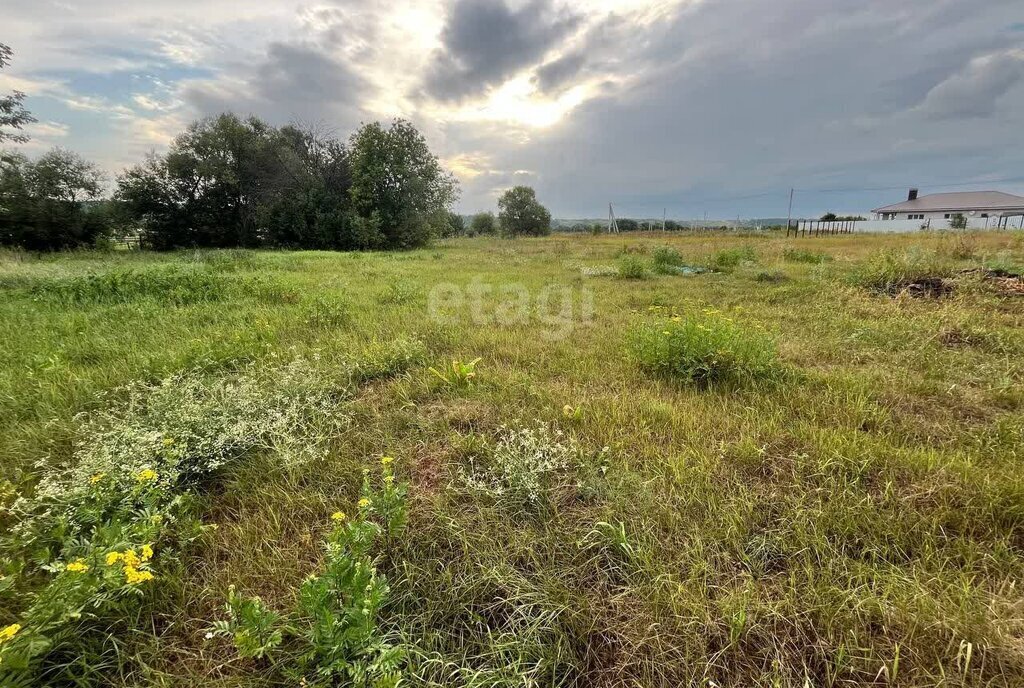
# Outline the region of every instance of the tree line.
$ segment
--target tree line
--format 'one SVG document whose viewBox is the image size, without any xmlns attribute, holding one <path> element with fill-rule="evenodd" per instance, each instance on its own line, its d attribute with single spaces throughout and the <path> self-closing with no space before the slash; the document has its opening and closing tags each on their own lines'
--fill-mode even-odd
<svg viewBox="0 0 1024 688">
<path fill-rule="evenodd" d="M 18 153 L 0 152 L 0 244 L 35 250 L 54 250 L 94 245 L 114 237 L 132 235 L 142 247 L 160 250 L 199 247 L 265 247 L 344 250 L 408 248 L 425 245 L 432 237 L 470 234 L 539 235 L 550 233 L 550 216 L 530 187 L 513 187 L 500 198 L 498 217 L 488 212 L 475 216 L 468 225 L 450 209 L 460 195 L 457 182 L 430 150 L 422 134 L 409 122 L 400 118 L 387 125 L 375 122 L 362 125 L 345 141 L 321 127 L 293 125 L 276 127 L 258 118 L 225 113 L 191 123 L 162 154 L 154 153 L 117 176 L 111 198 L 102 198 L 106 180 L 97 166 L 74 153 L 57 148 L 34 160 Z M 0 98 L 0 140 L 25 141 L 22 126 L 34 121 L 23 105 L 24 93 Z M 10 50 L 0 43 L 0 68 L 10 59 Z"/>
</svg>

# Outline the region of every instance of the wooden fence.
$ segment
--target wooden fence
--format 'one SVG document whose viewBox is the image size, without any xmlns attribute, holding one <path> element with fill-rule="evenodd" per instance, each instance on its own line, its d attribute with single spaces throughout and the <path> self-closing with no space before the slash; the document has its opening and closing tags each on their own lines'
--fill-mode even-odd
<svg viewBox="0 0 1024 688">
<path fill-rule="evenodd" d="M 843 234 L 850 234 L 856 231 L 857 220 L 797 220 L 788 224 L 786 236 L 819 236 Z"/>
</svg>

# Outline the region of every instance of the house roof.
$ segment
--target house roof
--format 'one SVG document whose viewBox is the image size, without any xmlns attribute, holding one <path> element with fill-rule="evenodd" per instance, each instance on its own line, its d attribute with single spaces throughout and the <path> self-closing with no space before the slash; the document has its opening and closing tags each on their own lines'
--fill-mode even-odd
<svg viewBox="0 0 1024 688">
<path fill-rule="evenodd" d="M 971 191 L 933 194 L 922 196 L 916 199 L 875 209 L 874 213 L 961 211 L 967 210 L 994 211 L 1024 208 L 1024 197 L 996 191 Z"/>
</svg>

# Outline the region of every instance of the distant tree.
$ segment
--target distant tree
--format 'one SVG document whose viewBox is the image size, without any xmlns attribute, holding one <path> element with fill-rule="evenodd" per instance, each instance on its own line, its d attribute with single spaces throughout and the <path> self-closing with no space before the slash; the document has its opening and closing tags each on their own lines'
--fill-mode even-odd
<svg viewBox="0 0 1024 688">
<path fill-rule="evenodd" d="M 820 221 L 835 221 L 838 219 L 835 213 L 830 212 L 821 216 Z"/>
<path fill-rule="evenodd" d="M 499 213 L 498 218 L 502 233 L 507 236 L 541 236 L 550 234 L 551 228 L 551 217 L 549 211 L 537 201 L 535 192 L 531 187 L 523 186 L 516 186 L 504 192 L 498 201 Z"/>
<path fill-rule="evenodd" d="M 33 161 L 20 154 L 8 154 L 0 163 L 0 245 L 16 246 L 31 250 L 58 250 L 92 244 L 110 229 L 109 215 L 97 204 L 88 202 L 98 197 L 102 190 L 102 174 L 95 165 L 70 152 L 56 149 Z"/>
<path fill-rule="evenodd" d="M 640 230 L 640 224 L 637 220 L 626 218 L 617 219 L 616 223 L 620 232 L 632 232 Z"/>
<path fill-rule="evenodd" d="M 496 219 L 494 213 L 488 211 L 475 214 L 471 220 L 469 232 L 471 236 L 480 235 L 493 235 L 497 232 Z"/>
<path fill-rule="evenodd" d="M 349 146 L 352 183 L 350 194 L 357 245 L 361 248 L 405 248 L 423 245 L 433 236 L 439 235 L 448 221 L 448 209 L 458 198 L 458 188 L 454 177 L 443 169 L 418 130 L 408 120 L 396 119 L 387 129 L 379 123 L 364 124 L 351 138 Z"/>
<path fill-rule="evenodd" d="M 956 213 L 951 216 L 949 220 L 949 224 L 952 229 L 967 229 L 967 220 L 966 216 L 961 213 Z"/>
<path fill-rule="evenodd" d="M 24 142 L 28 140 L 27 136 L 21 133 L 15 133 L 9 130 L 21 130 L 24 125 L 37 121 L 24 106 L 23 102 L 26 96 L 22 92 L 15 90 L 9 95 L 4 96 L 0 95 L 0 141 Z M 13 53 L 10 47 L 5 44 L 0 43 L 0 70 L 9 63 Z"/>
<path fill-rule="evenodd" d="M 464 219 L 460 214 L 453 212 L 449 212 L 446 222 L 442 230 L 442 236 L 449 237 L 466 236 L 466 228 Z"/>
</svg>

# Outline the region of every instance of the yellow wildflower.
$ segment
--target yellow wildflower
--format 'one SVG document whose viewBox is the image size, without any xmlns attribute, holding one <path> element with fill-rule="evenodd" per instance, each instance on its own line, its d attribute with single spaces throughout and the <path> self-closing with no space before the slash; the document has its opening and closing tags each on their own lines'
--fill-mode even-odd
<svg viewBox="0 0 1024 688">
<path fill-rule="evenodd" d="M 174 439 L 172 438 L 167 437 L 162 440 L 164 446 L 168 447 L 174 444 Z"/>
<path fill-rule="evenodd" d="M 97 473 L 93 475 L 89 478 L 89 484 L 95 484 L 101 481 L 105 476 L 105 474 L 101 472 L 102 473 Z"/>
<path fill-rule="evenodd" d="M 394 459 L 393 457 L 387 456 L 383 456 L 380 461 L 383 466 L 387 466 L 392 463 L 393 463 Z"/>
<path fill-rule="evenodd" d="M 365 508 L 369 506 L 370 506 L 371 502 L 369 499 L 365 498 L 361 498 L 358 502 L 358 507 L 361 508 Z"/>
<path fill-rule="evenodd" d="M 121 554 L 115 551 L 111 551 L 106 555 L 105 562 L 107 566 L 111 566 L 117 563 L 121 558 Z"/>
<path fill-rule="evenodd" d="M 22 626 L 19 624 L 15 623 L 0 629 L 0 644 L 10 640 L 21 630 Z"/>
<path fill-rule="evenodd" d="M 394 476 L 389 474 L 389 475 L 384 476 L 383 481 L 384 479 L 385 484 L 389 485 L 393 484 L 394 480 Z"/>
<path fill-rule="evenodd" d="M 671 334 L 670 331 L 666 330 L 662 332 L 665 335 L 669 335 Z"/>
<path fill-rule="evenodd" d="M 154 470 L 147 468 L 138 473 L 136 477 L 138 482 L 147 482 L 155 480 L 158 478 L 158 474 Z"/>
<path fill-rule="evenodd" d="M 572 416 L 574 412 L 573 406 L 567 404 L 564 405 L 562 410 L 563 416 L 568 417 Z"/>
<path fill-rule="evenodd" d="M 141 560 L 144 562 L 149 561 L 153 557 L 154 551 L 151 545 L 147 544 L 143 544 L 141 548 Z"/>
<path fill-rule="evenodd" d="M 337 511 L 332 514 L 330 518 L 334 521 L 339 522 L 343 521 L 346 517 L 345 513 L 341 511 Z"/>
<path fill-rule="evenodd" d="M 127 583 L 133 585 L 153 580 L 154 576 L 150 571 L 141 571 L 133 566 L 126 565 L 124 571 Z"/>
<path fill-rule="evenodd" d="M 137 567 L 140 562 L 139 558 L 134 549 L 128 548 L 121 553 L 121 558 L 126 568 Z"/>
<path fill-rule="evenodd" d="M 73 573 L 83 573 L 88 571 L 90 567 L 81 559 L 77 559 L 76 561 L 70 563 L 66 565 L 66 570 Z"/>
</svg>

